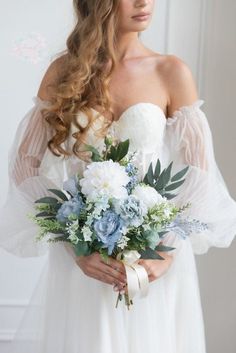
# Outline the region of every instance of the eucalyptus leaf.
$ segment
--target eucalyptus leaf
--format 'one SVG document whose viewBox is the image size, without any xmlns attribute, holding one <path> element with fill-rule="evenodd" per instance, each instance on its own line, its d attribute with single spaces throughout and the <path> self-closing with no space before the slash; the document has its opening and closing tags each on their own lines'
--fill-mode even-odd
<svg viewBox="0 0 236 353">
<path fill-rule="evenodd" d="M 154 185 L 154 177 L 152 163 L 150 163 L 147 174 L 147 183 L 151 186 L 153 187 Z"/>
<path fill-rule="evenodd" d="M 170 251 L 176 249 L 176 248 L 168 246 L 166 246 L 162 244 L 158 245 L 157 245 L 155 249 L 157 251 L 164 252 L 166 251 Z"/>
<path fill-rule="evenodd" d="M 179 180 L 185 175 L 189 168 L 189 166 L 186 167 L 174 175 L 171 179 L 171 181 L 177 181 Z"/>
<path fill-rule="evenodd" d="M 177 194 L 165 193 L 161 196 L 163 196 L 167 198 L 167 200 L 168 200 L 172 199 L 177 196 Z"/>
<path fill-rule="evenodd" d="M 165 187 L 165 190 L 168 191 L 174 190 L 176 189 L 184 183 L 185 179 L 179 181 L 178 182 L 172 183 Z"/>
<path fill-rule="evenodd" d="M 53 189 L 48 189 L 48 191 L 50 191 L 56 195 L 60 198 L 65 201 L 68 201 L 69 200 L 65 194 L 61 190 Z"/>
<path fill-rule="evenodd" d="M 74 250 L 76 255 L 79 256 L 83 255 L 85 256 L 90 254 L 90 250 L 87 242 L 83 241 L 79 241 L 75 246 L 74 244 Z"/>
<path fill-rule="evenodd" d="M 165 180 L 165 176 L 166 168 L 164 168 L 164 169 L 161 173 L 155 185 L 155 189 L 158 191 L 162 189 L 164 189 L 164 188 L 166 184 Z"/>
<path fill-rule="evenodd" d="M 158 179 L 160 175 L 161 168 L 161 164 L 159 159 L 158 157 L 157 162 L 155 167 L 154 178 L 157 179 Z"/>
<path fill-rule="evenodd" d="M 41 203 L 52 204 L 56 204 L 58 203 L 58 199 L 51 197 L 47 197 L 49 196 L 45 197 L 39 199 L 34 202 L 37 203 Z"/>
<path fill-rule="evenodd" d="M 167 185 L 169 183 L 171 175 L 172 165 L 173 165 L 173 161 L 172 161 L 167 168 L 165 172 L 165 185 Z"/>
<path fill-rule="evenodd" d="M 129 139 L 126 140 L 121 142 L 120 142 L 117 147 L 117 161 L 119 161 L 125 157 L 127 155 L 129 147 Z"/>
<path fill-rule="evenodd" d="M 139 251 L 139 252 L 141 256 L 141 258 L 146 259 L 159 259 L 164 260 L 164 258 L 159 255 L 156 251 L 148 247 L 144 250 Z"/>
</svg>

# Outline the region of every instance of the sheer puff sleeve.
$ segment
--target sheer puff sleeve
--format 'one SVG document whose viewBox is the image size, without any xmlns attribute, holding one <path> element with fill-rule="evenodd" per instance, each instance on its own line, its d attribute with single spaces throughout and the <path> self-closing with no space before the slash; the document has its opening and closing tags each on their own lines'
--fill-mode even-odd
<svg viewBox="0 0 236 353">
<path fill-rule="evenodd" d="M 56 188 L 55 183 L 48 177 L 40 173 L 40 166 L 47 149 L 47 143 L 52 135 L 52 129 L 42 116 L 41 110 L 50 102 L 41 100 L 37 97 L 33 97 L 34 105 L 26 114 L 20 122 L 17 128 L 12 145 L 8 153 L 8 171 L 9 183 L 7 197 L 3 206 L 0 211 L 0 246 L 9 252 L 17 256 L 24 257 L 30 257 L 44 255 L 47 251 L 48 247 L 48 243 L 41 241 L 36 242 L 35 239 L 38 232 L 38 228 L 31 219 L 27 218 L 27 213 L 36 214 L 34 201 L 39 198 L 49 194 L 48 188 Z"/>
<path fill-rule="evenodd" d="M 173 113 L 173 116 L 168 118 L 166 128 L 165 141 L 164 145 L 168 156 L 168 162 L 173 160 L 177 170 L 189 164 L 189 169 L 185 177 L 185 181 L 178 190 L 178 195 L 172 200 L 181 205 L 188 202 L 191 202 L 191 207 L 185 211 L 186 215 L 204 222 L 208 223 L 208 229 L 200 233 L 190 233 L 190 240 L 194 254 L 202 254 L 207 252 L 210 247 L 229 247 L 236 233 L 236 202 L 230 195 L 220 170 L 215 159 L 213 141 L 211 130 L 206 116 L 201 107 L 204 102 L 203 100 L 197 100 L 193 105 L 183 106 Z"/>
</svg>

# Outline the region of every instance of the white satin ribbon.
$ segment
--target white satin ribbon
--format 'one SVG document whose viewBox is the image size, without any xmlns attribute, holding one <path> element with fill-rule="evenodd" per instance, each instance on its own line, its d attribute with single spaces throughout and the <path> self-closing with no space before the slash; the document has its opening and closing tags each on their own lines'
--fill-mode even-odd
<svg viewBox="0 0 236 353">
<path fill-rule="evenodd" d="M 131 300 L 138 294 L 142 297 L 143 297 L 147 296 L 149 287 L 149 280 L 147 272 L 145 268 L 137 263 L 135 263 L 140 257 L 141 255 L 135 250 L 125 250 L 123 253 L 123 259 L 121 259 L 121 253 L 117 255 L 117 259 L 123 262 L 125 267 L 127 280 L 127 286 L 129 299 Z"/>
</svg>

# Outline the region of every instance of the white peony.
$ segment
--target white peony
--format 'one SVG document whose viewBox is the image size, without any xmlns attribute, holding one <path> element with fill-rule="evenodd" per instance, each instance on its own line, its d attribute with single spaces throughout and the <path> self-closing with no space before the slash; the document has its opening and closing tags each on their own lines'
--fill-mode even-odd
<svg viewBox="0 0 236 353">
<path fill-rule="evenodd" d="M 157 204 L 163 202 L 164 200 L 162 196 L 152 187 L 148 185 L 147 185 L 142 184 L 138 185 L 133 189 L 132 194 L 133 194 L 145 204 L 148 209 L 151 208 Z"/>
<path fill-rule="evenodd" d="M 125 170 L 125 167 L 120 165 L 118 162 L 114 162 L 111 160 L 100 162 L 93 162 L 87 166 L 86 170 L 84 171 L 83 178 L 79 181 L 81 188 L 82 193 L 87 196 L 88 200 L 95 201 L 99 195 L 105 194 L 109 197 L 113 197 L 119 199 L 127 197 L 127 191 L 125 187 L 128 183 L 130 179 Z"/>
</svg>

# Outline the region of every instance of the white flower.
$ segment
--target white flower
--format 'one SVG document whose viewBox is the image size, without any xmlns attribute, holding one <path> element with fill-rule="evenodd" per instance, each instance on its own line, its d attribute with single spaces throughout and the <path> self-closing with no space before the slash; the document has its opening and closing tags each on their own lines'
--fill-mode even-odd
<svg viewBox="0 0 236 353">
<path fill-rule="evenodd" d="M 77 235 L 77 232 L 79 228 L 79 225 L 78 220 L 76 220 L 69 223 L 68 223 L 66 227 L 67 231 L 69 234 L 68 239 L 72 242 L 70 243 L 77 244 L 79 240 L 79 239 Z"/>
<path fill-rule="evenodd" d="M 119 248 L 124 249 L 126 247 L 129 240 L 129 237 L 125 236 L 127 235 L 122 235 L 122 237 L 118 240 L 117 245 Z"/>
<path fill-rule="evenodd" d="M 85 226 L 83 226 L 82 229 L 82 231 L 84 238 L 85 241 L 89 241 L 91 240 L 92 232 L 89 227 Z"/>
<path fill-rule="evenodd" d="M 130 179 L 125 170 L 125 167 L 118 164 L 118 162 L 114 162 L 111 160 L 100 162 L 94 162 L 88 165 L 86 171 L 85 169 L 83 177 L 80 181 L 81 190 L 83 194 L 87 196 L 88 200 L 95 201 L 100 195 L 104 194 L 110 197 L 121 199 L 127 196 L 127 191 L 125 187 L 128 183 Z"/>
<path fill-rule="evenodd" d="M 164 212 L 165 217 L 169 218 L 172 213 L 172 210 L 170 208 L 166 208 L 165 207 Z"/>
<path fill-rule="evenodd" d="M 164 201 L 162 196 L 152 187 L 148 185 L 140 184 L 142 185 L 138 185 L 133 189 L 132 193 L 144 203 L 148 209 L 151 208 L 157 204 L 162 202 Z"/>
</svg>

